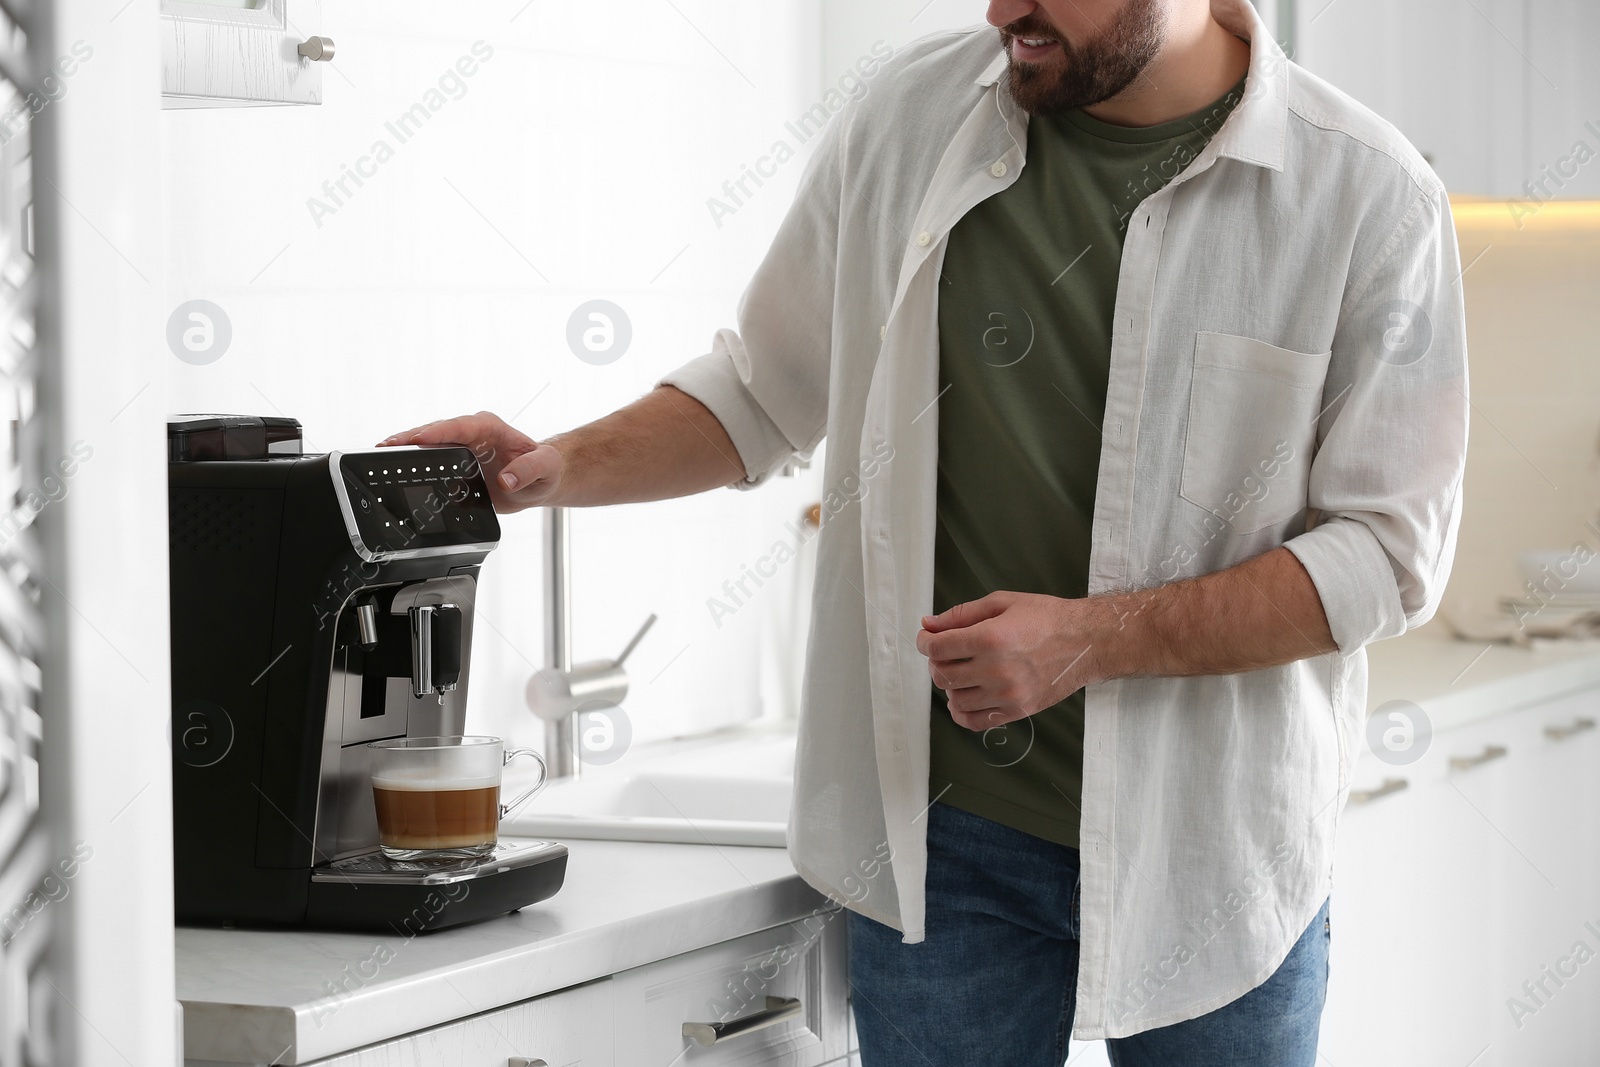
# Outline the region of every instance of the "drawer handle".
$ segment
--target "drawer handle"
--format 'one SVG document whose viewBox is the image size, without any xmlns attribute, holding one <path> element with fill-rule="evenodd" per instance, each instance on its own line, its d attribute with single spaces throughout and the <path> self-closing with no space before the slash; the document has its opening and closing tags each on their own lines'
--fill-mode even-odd
<svg viewBox="0 0 1600 1067">
<path fill-rule="evenodd" d="M 1455 756 L 1450 758 L 1449 763 L 1451 768 L 1457 770 L 1467 770 L 1504 757 L 1509 753 L 1506 747 L 1497 745 L 1486 745 L 1482 753 L 1474 756 Z"/>
<path fill-rule="evenodd" d="M 1374 788 L 1365 790 L 1352 790 L 1349 795 L 1349 802 L 1359 804 L 1364 804 L 1409 788 L 1408 780 L 1404 778 L 1386 778 L 1380 785 Z"/>
<path fill-rule="evenodd" d="M 331 62 L 335 53 L 335 43 L 329 38 L 318 36 L 313 36 L 298 45 L 297 54 L 314 62 Z"/>
<path fill-rule="evenodd" d="M 1566 725 L 1547 725 L 1544 729 L 1545 735 L 1550 739 L 1556 741 L 1562 741 L 1582 732 L 1596 728 L 1596 720 L 1592 718 L 1582 717 Z"/>
<path fill-rule="evenodd" d="M 802 1002 L 797 998 L 766 996 L 766 1007 L 742 1018 L 724 1022 L 701 1023 L 687 1022 L 682 1025 L 683 1036 L 692 1039 L 702 1047 L 709 1047 L 773 1025 L 802 1014 Z"/>
</svg>

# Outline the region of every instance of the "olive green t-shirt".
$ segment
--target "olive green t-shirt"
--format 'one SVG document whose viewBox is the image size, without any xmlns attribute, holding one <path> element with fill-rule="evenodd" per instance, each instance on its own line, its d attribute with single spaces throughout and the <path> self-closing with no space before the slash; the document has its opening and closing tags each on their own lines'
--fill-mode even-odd
<svg viewBox="0 0 1600 1067">
<path fill-rule="evenodd" d="M 974 207 L 951 231 L 939 291 L 940 379 L 934 612 L 1004 589 L 1078 599 L 1086 595 L 1117 282 L 1126 224 L 1141 201 L 1176 176 L 1205 147 L 1243 93 L 1243 80 L 1218 102 L 1188 117 L 1150 128 L 1115 127 L 1078 112 L 1030 120 L 1025 168 L 1010 187 Z M 1063 845 L 1078 847 L 1084 725 L 1083 691 L 1026 719 L 980 732 L 965 730 L 950 717 L 942 690 L 934 687 L 929 797 Z"/>
</svg>

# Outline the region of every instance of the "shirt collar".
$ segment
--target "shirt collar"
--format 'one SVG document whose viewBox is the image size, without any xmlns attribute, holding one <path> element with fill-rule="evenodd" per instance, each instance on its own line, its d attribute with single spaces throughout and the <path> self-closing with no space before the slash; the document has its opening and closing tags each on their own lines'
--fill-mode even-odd
<svg viewBox="0 0 1600 1067">
<path fill-rule="evenodd" d="M 1246 0 L 1211 0 L 1212 14 L 1219 24 L 1251 45 L 1244 96 L 1212 141 L 1218 154 L 1275 170 L 1282 170 L 1288 114 L 1287 78 L 1289 61 L 1264 24 L 1254 6 Z M 1008 58 L 1003 49 L 975 81 L 985 88 L 997 84 L 1008 68 Z"/>
<path fill-rule="evenodd" d="M 990 64 L 976 80 L 976 84 L 982 87 L 988 87 L 994 85 L 1008 68 L 1008 56 L 1003 48 Z"/>
</svg>

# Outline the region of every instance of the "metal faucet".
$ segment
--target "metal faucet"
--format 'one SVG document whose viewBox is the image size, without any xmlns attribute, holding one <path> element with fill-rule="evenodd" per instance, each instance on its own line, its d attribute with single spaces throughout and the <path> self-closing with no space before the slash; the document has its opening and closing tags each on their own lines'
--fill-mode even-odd
<svg viewBox="0 0 1600 1067">
<path fill-rule="evenodd" d="M 577 714 L 590 706 L 619 704 L 626 696 L 629 685 L 623 663 L 658 618 L 652 612 L 615 660 L 602 659 L 573 664 L 571 653 L 571 602 L 570 523 L 566 508 L 554 507 L 545 510 L 545 642 L 547 666 L 530 677 L 525 696 L 530 710 L 545 722 L 545 756 L 550 778 L 577 777 L 581 766 L 580 740 L 576 727 Z"/>
</svg>

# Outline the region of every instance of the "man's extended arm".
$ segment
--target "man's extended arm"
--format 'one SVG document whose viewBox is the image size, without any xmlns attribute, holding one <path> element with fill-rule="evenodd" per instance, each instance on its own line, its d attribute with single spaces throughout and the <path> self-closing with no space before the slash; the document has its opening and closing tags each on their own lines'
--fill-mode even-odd
<svg viewBox="0 0 1600 1067">
<path fill-rule="evenodd" d="M 1336 646 L 1315 586 L 1293 552 L 1281 547 L 1219 572 L 1146 590 L 1079 600 L 1001 591 L 923 619 L 916 646 L 929 658 L 930 675 L 947 693 L 952 717 L 969 729 L 982 730 L 1038 712 L 1087 685 L 1134 675 L 1186 676 L 1237 673 L 1271 667 L 1333 651 Z"/>
<path fill-rule="evenodd" d="M 657 500 L 693 494 L 746 479 L 739 453 L 720 422 L 703 404 L 672 386 L 660 386 L 633 403 L 591 423 L 537 443 L 490 412 L 438 421 L 388 437 L 381 446 L 463 444 L 473 449 L 484 468 L 497 511 L 513 512 L 536 506 L 591 506 Z"/>
</svg>

